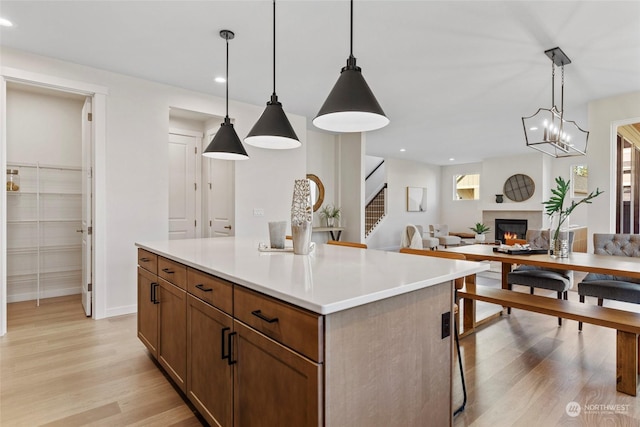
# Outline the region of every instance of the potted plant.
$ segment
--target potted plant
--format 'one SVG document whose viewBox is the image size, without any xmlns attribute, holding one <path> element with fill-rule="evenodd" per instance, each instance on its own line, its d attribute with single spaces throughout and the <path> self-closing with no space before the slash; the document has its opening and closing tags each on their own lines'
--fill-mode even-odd
<svg viewBox="0 0 640 427">
<path fill-rule="evenodd" d="M 471 230 L 475 232 L 475 240 L 480 243 L 484 242 L 486 238 L 485 233 L 489 232 L 490 231 L 490 227 L 486 226 L 485 224 L 477 222 L 474 227 L 470 227 L 470 231 Z"/>
<path fill-rule="evenodd" d="M 333 205 L 325 205 L 320 212 L 320 217 L 326 219 L 327 227 L 332 227 L 337 226 L 340 216 L 341 208 L 337 207 Z"/>
<path fill-rule="evenodd" d="M 590 193 L 584 198 L 578 201 L 572 200 L 568 207 L 564 208 L 564 202 L 570 187 L 570 180 L 566 181 L 561 177 L 555 178 L 556 188 L 551 190 L 552 195 L 549 200 L 544 202 L 546 214 L 551 218 L 549 242 L 550 248 L 550 255 L 555 256 L 564 257 L 568 256 L 568 234 L 560 231 L 569 225 L 565 224 L 573 210 L 582 203 L 590 204 L 592 199 L 603 193 L 598 188 Z M 563 239 L 567 244 L 562 245 Z M 564 233 L 567 237 L 562 237 Z"/>
</svg>

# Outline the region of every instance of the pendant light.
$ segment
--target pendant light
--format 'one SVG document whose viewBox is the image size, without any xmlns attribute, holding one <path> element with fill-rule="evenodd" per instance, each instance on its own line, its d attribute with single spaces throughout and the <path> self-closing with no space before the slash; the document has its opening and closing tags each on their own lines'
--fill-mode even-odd
<svg viewBox="0 0 640 427">
<path fill-rule="evenodd" d="M 229 40 L 233 39 L 235 35 L 231 30 L 222 30 L 219 35 L 226 40 L 226 115 L 220 129 L 217 132 L 208 146 L 203 153 L 203 156 L 225 160 L 244 160 L 249 158 L 230 120 L 228 113 L 229 95 L 228 90 L 229 46 Z"/>
<path fill-rule="evenodd" d="M 572 62 L 560 48 L 557 47 L 544 52 L 552 62 L 552 87 L 551 108 L 539 108 L 534 115 L 527 117 L 521 117 L 524 129 L 526 145 L 543 153 L 556 158 L 573 156 L 586 155 L 589 132 L 582 129 L 575 122 L 564 119 L 564 67 Z M 556 66 L 561 67 L 561 90 L 560 109 L 555 104 L 555 72 Z"/>
<path fill-rule="evenodd" d="M 247 144 L 258 147 L 272 149 L 288 149 L 300 147 L 301 144 L 282 107 L 282 104 L 278 100 L 276 93 L 276 9 L 275 0 L 273 0 L 273 92 L 265 110 L 244 140 Z"/>
<path fill-rule="evenodd" d="M 337 132 L 363 132 L 378 129 L 388 125 L 389 121 L 361 73 L 361 68 L 356 65 L 356 59 L 353 55 L 353 0 L 351 0 L 350 45 L 350 53 L 346 66 L 342 68 L 339 78 L 313 122 L 316 127 L 326 130 Z"/>
</svg>

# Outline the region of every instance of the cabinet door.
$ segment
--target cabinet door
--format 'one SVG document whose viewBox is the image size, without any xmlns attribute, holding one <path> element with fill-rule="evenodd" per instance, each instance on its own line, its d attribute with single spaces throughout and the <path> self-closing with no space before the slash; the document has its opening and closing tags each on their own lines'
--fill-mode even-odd
<svg viewBox="0 0 640 427">
<path fill-rule="evenodd" d="M 321 377 L 322 365 L 313 362 L 237 321 L 233 321 L 236 333 L 232 358 L 235 362 L 234 393 L 234 423 L 235 427 L 310 426 L 322 426 L 321 406 L 323 393 Z"/>
<path fill-rule="evenodd" d="M 233 366 L 228 364 L 228 358 L 222 358 L 229 352 L 228 339 L 233 323 L 232 318 L 210 305 L 194 297 L 189 294 L 187 312 L 187 396 L 199 412 L 211 426 L 232 427 L 233 413 Z"/>
<path fill-rule="evenodd" d="M 158 342 L 158 305 L 153 301 L 157 301 L 157 293 L 158 283 L 157 276 L 138 266 L 138 337 L 145 345 L 156 359 L 158 356 L 157 346 Z"/>
<path fill-rule="evenodd" d="M 185 393 L 186 363 L 186 292 L 162 279 L 159 279 L 158 295 L 159 325 L 158 360 L 160 364 L 166 371 L 180 389 Z"/>
</svg>

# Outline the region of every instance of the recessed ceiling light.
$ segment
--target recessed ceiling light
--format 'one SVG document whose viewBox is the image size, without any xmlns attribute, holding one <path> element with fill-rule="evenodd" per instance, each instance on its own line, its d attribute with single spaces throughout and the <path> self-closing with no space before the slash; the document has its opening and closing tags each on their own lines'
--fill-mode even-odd
<svg viewBox="0 0 640 427">
<path fill-rule="evenodd" d="M 455 158 L 449 158 L 449 161 L 455 161 Z"/>
<path fill-rule="evenodd" d="M 400 152 L 404 152 L 407 150 L 405 148 L 401 148 L 400 151 Z"/>
<path fill-rule="evenodd" d="M 13 25 L 13 23 L 7 19 L 3 18 L 0 18 L 0 26 L 7 27 L 12 27 Z"/>
<path fill-rule="evenodd" d="M 219 77 L 215 77 L 214 81 L 218 83 L 225 83 L 226 81 L 227 80 L 223 77 L 217 76 Z"/>
</svg>

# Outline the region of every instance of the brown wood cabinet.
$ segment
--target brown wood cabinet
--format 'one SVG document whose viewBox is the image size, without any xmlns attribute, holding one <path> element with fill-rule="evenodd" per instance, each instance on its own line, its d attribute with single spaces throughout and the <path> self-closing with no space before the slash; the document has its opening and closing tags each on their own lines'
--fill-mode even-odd
<svg viewBox="0 0 640 427">
<path fill-rule="evenodd" d="M 153 356 L 157 358 L 158 354 L 157 350 L 158 346 L 158 306 L 156 298 L 158 284 L 156 276 L 139 266 L 138 271 L 138 337 L 145 345 Z"/>
<path fill-rule="evenodd" d="M 232 354 L 235 368 L 234 385 L 234 427 L 267 426 L 322 426 L 322 365 L 310 360 L 236 320 L 235 325 L 235 348 Z"/>
<path fill-rule="evenodd" d="M 186 372 L 187 368 L 186 343 L 186 292 L 163 279 L 159 279 L 158 296 L 159 339 L 157 360 L 184 393 L 186 390 Z"/>
<path fill-rule="evenodd" d="M 229 363 L 229 336 L 233 327 L 233 319 L 228 315 L 191 295 L 188 295 L 187 324 L 187 396 L 197 409 L 210 425 L 225 426 L 232 426 L 233 420 L 233 365 Z"/>
</svg>

